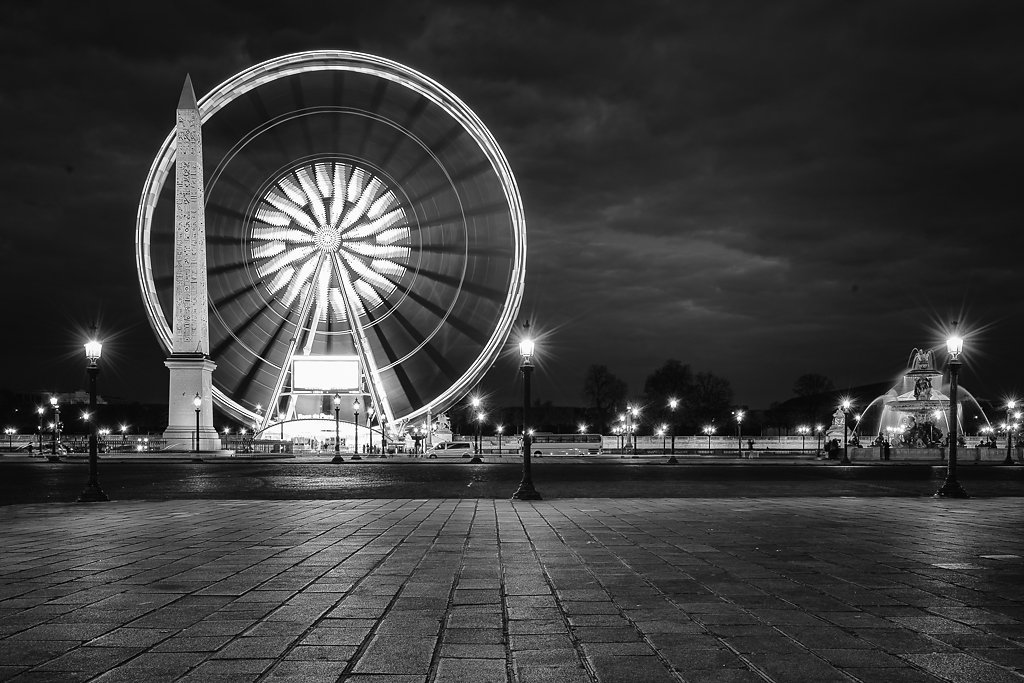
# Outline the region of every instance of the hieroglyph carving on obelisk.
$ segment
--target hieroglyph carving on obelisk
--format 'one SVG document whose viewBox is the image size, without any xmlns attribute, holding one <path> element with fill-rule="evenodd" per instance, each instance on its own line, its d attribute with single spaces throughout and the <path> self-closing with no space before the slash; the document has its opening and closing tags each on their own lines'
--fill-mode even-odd
<svg viewBox="0 0 1024 683">
<path fill-rule="evenodd" d="M 201 119 L 191 80 L 187 77 L 177 108 L 176 134 L 175 246 L 172 354 L 209 354 L 209 333 L 208 326 L 203 173 Z"/>
</svg>

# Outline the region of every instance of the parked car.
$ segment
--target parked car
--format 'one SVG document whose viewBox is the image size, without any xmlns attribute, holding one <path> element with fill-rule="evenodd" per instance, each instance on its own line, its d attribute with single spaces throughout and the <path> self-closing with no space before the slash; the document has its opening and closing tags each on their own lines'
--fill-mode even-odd
<svg viewBox="0 0 1024 683">
<path fill-rule="evenodd" d="M 473 445 L 469 442 L 457 441 L 451 442 L 444 442 L 436 444 L 427 451 L 427 458 L 436 458 L 440 455 L 451 456 L 458 456 L 467 457 L 474 453 Z"/>
</svg>

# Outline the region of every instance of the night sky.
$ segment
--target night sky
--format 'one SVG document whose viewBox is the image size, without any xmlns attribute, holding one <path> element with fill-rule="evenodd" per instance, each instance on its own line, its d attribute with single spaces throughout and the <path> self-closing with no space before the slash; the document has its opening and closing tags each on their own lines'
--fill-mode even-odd
<svg viewBox="0 0 1024 683">
<path fill-rule="evenodd" d="M 310 49 L 353 49 L 394 59 L 443 83 L 472 108 L 495 135 L 517 176 L 526 210 L 529 255 L 523 311 L 545 334 L 535 396 L 563 404 L 580 404 L 584 370 L 592 363 L 605 364 L 639 394 L 644 377 L 670 357 L 730 379 L 738 403 L 759 407 L 790 397 L 795 378 L 810 371 L 828 375 L 839 388 L 884 381 L 900 374 L 912 347 L 941 345 L 949 321 L 962 320 L 968 337 L 962 384 L 982 399 L 1024 394 L 1018 341 L 1024 332 L 1019 299 L 1024 193 L 1020 169 L 1024 152 L 1024 5 L 1018 2 L 659 2 L 451 3 L 433 2 L 231 3 L 211 0 L 200 3 L 7 3 L 0 29 L 3 81 L 0 91 L 2 220 L 0 266 L 4 285 L 3 388 L 19 391 L 72 390 L 86 386 L 82 346 L 90 321 L 98 317 L 106 343 L 100 392 L 127 400 L 166 401 L 167 373 L 138 291 L 134 252 L 135 217 L 143 182 L 159 146 L 172 127 L 183 78 L 189 72 L 200 97 L 237 72 L 269 58 Z M 500 361 L 485 383 L 495 387 L 511 385 L 514 363 Z"/>
</svg>

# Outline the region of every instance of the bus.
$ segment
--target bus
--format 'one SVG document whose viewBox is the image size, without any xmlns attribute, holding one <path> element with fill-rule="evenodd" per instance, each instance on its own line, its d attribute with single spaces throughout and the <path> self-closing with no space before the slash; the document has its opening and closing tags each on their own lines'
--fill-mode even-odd
<svg viewBox="0 0 1024 683">
<path fill-rule="evenodd" d="M 531 454 L 536 455 L 580 455 L 601 454 L 603 440 L 600 434 L 588 434 L 574 433 L 570 434 L 536 433 L 532 436 L 531 445 Z"/>
</svg>

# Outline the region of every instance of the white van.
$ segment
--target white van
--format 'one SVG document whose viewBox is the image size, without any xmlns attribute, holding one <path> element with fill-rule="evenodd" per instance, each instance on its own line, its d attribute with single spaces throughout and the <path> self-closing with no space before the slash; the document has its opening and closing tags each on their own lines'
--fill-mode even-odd
<svg viewBox="0 0 1024 683">
<path fill-rule="evenodd" d="M 427 458 L 436 458 L 439 456 L 460 456 L 467 457 L 474 452 L 473 445 L 469 442 L 458 441 L 444 442 L 436 444 L 427 451 Z"/>
</svg>

